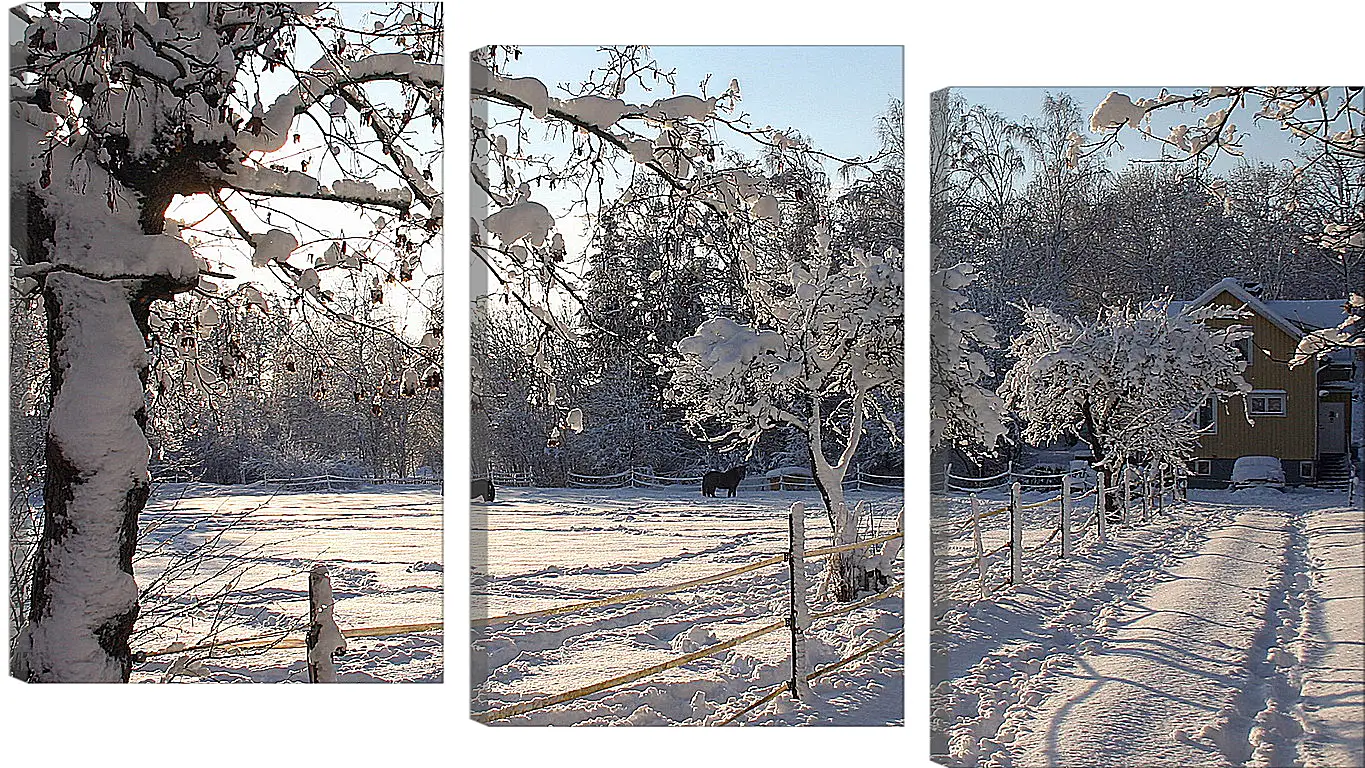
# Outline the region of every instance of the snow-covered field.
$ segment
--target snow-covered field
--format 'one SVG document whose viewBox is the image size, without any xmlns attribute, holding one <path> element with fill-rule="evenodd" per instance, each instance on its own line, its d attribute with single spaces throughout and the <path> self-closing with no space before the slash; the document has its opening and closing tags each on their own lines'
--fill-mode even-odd
<svg viewBox="0 0 1365 768">
<path fill-rule="evenodd" d="M 787 512 L 795 500 L 807 502 L 807 548 L 829 544 L 831 527 L 814 492 L 743 491 L 735 498 L 703 498 L 695 487 L 654 490 L 499 489 L 498 501 L 472 505 L 472 615 L 477 618 L 527 612 L 666 585 L 715 574 L 786 550 L 788 538 Z M 473 630 L 473 711 L 477 713 L 542 696 L 575 689 L 658 664 L 777 621 L 786 616 L 788 596 L 786 567 L 781 563 L 693 589 L 584 611 L 533 618 Z M 512 725 L 716 724 L 788 677 L 790 635 L 779 630 L 711 656 L 625 686 L 498 722 Z M 894 642 L 813 682 L 814 701 L 792 705 L 785 694 L 738 721 L 744 724 L 898 725 L 903 719 L 903 645 Z M 842 616 L 816 620 L 809 633 L 810 665 L 815 670 L 870 646 L 903 628 L 903 603 L 899 594 Z M 894 531 L 903 503 L 898 493 L 851 492 L 849 502 L 866 501 L 875 511 L 878 534 Z M 807 561 L 812 613 L 831 607 L 814 599 L 826 566 L 823 558 Z"/>
<path fill-rule="evenodd" d="M 145 598 L 133 642 L 134 651 L 157 652 L 179 642 L 191 647 L 212 640 L 272 636 L 298 641 L 306 629 L 308 613 L 308 570 L 317 562 L 329 567 L 336 602 L 335 617 L 343 630 L 442 621 L 442 513 L 440 487 L 384 485 L 329 492 L 291 492 L 259 486 L 229 487 L 200 484 L 160 485 L 142 517 L 143 531 L 135 561 L 135 573 Z M 173 679 L 224 682 L 307 681 L 305 649 L 279 648 L 236 655 L 224 648 L 151 657 L 134 668 L 132 682 L 162 681 L 175 664 Z M 442 631 L 348 639 L 348 652 L 337 661 L 341 682 L 440 682 L 443 674 Z"/>
<path fill-rule="evenodd" d="M 1365 516 L 1341 492 L 1252 490 L 1191 492 L 1189 504 L 1167 509 L 1145 526 L 1112 529 L 1109 546 L 1098 546 L 1092 528 L 1069 560 L 1061 561 L 1054 543 L 1025 558 L 1025 586 L 1001 588 L 987 600 L 973 600 L 968 589 L 935 585 L 941 617 L 934 628 L 932 674 L 935 759 L 953 766 L 1356 766 L 1365 764 L 1365 663 L 1362 640 L 1365 611 Z M 936 498 L 936 530 L 948 530 L 967 505 L 962 497 Z M 1055 520 L 1056 510 L 1027 522 L 1026 547 L 1042 543 Z M 949 573 L 961 543 L 939 541 L 939 573 Z M 1005 574 L 994 568 L 991 586 L 999 586 Z M 1087 505 L 1076 516 L 1090 517 Z"/>
</svg>

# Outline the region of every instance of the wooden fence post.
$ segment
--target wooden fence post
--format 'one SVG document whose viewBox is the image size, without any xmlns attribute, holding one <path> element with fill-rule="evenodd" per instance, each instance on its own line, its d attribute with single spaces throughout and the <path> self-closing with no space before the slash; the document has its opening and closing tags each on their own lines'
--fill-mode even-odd
<svg viewBox="0 0 1365 768">
<path fill-rule="evenodd" d="M 1156 503 L 1157 507 L 1156 511 L 1159 516 L 1164 512 L 1164 497 L 1166 490 L 1166 479 L 1165 464 L 1158 465 L 1158 489 L 1156 497 Z"/>
<path fill-rule="evenodd" d="M 1067 474 L 1062 477 L 1060 534 L 1061 540 L 1061 558 L 1065 559 L 1071 555 L 1070 527 L 1070 521 L 1072 510 L 1072 482 L 1073 478 L 1071 474 Z"/>
<path fill-rule="evenodd" d="M 1105 488 L 1104 474 L 1101 470 L 1097 475 L 1097 496 L 1096 507 L 1097 527 L 1098 537 L 1101 544 L 1106 543 L 1107 539 L 1107 514 L 1108 498 L 1112 492 L 1117 503 L 1116 489 Z"/>
<path fill-rule="evenodd" d="M 944 488 L 943 492 L 947 494 L 951 487 L 950 481 L 951 479 L 951 475 L 952 463 L 950 462 L 946 464 L 944 471 Z"/>
<path fill-rule="evenodd" d="M 335 658 L 346 652 L 346 641 L 334 619 L 334 598 L 326 565 L 320 563 L 313 566 L 309 575 L 309 605 L 310 627 L 306 637 L 309 683 L 337 683 Z"/>
<path fill-rule="evenodd" d="M 806 644 L 803 632 L 810 622 L 806 599 L 807 583 L 804 565 L 804 524 L 805 502 L 794 502 L 789 515 L 789 590 L 790 594 L 788 623 L 791 639 L 791 675 L 788 685 L 789 692 L 794 699 L 809 699 L 809 683 L 806 679 L 807 667 Z"/>
<path fill-rule="evenodd" d="M 978 589 L 979 597 L 984 600 L 987 596 L 986 583 L 986 576 L 983 545 L 980 524 L 980 501 L 977 494 L 973 493 L 970 498 L 970 502 L 974 557 L 977 569 Z"/>
<path fill-rule="evenodd" d="M 1122 523 L 1126 528 L 1129 524 L 1130 519 L 1131 501 L 1131 469 L 1127 463 L 1123 464 L 1121 473 L 1123 485 L 1123 504 Z"/>
<path fill-rule="evenodd" d="M 1015 585 L 1023 584 L 1022 571 L 1022 534 L 1021 483 L 1017 481 L 1011 485 L 1010 519 L 1010 547 L 1011 569 L 1011 583 Z"/>
</svg>

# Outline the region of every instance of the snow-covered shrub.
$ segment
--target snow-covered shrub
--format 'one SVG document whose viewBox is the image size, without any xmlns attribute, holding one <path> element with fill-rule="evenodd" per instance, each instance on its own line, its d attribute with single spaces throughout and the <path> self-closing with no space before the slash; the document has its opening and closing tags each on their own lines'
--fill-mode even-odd
<svg viewBox="0 0 1365 768">
<path fill-rule="evenodd" d="M 962 292 L 977 279 L 978 273 L 969 263 L 933 272 L 930 285 L 930 449 L 942 446 L 956 448 L 969 455 L 993 453 L 1006 431 L 1002 402 L 999 397 L 984 384 L 993 374 L 983 351 L 996 345 L 995 332 L 984 316 L 967 308 L 967 300 Z"/>
</svg>

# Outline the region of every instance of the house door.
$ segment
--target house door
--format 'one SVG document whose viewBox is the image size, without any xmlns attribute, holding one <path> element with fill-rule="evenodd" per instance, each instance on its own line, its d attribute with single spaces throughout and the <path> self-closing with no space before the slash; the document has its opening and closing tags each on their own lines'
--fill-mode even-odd
<svg viewBox="0 0 1365 768">
<path fill-rule="evenodd" d="M 1324 402 L 1319 404 L 1318 425 L 1318 440 L 1319 454 L 1341 454 L 1347 452 L 1345 403 Z"/>
</svg>

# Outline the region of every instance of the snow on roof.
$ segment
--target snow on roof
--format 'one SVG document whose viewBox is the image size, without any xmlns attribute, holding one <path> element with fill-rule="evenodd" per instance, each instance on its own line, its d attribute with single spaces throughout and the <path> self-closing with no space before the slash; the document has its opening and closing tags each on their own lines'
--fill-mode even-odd
<svg viewBox="0 0 1365 768">
<path fill-rule="evenodd" d="M 1253 295 L 1235 278 L 1223 278 L 1193 301 L 1171 302 L 1168 310 L 1172 315 L 1205 305 L 1225 291 L 1242 302 L 1250 309 L 1268 320 L 1297 339 L 1309 331 L 1337 327 L 1345 320 L 1344 303 L 1340 300 L 1282 300 L 1264 301 Z"/>
<path fill-rule="evenodd" d="M 1306 330 L 1318 330 L 1326 328 L 1335 328 L 1345 321 L 1344 301 L 1338 299 L 1330 300 L 1288 300 L 1268 301 L 1264 303 L 1278 313 Z"/>
</svg>

